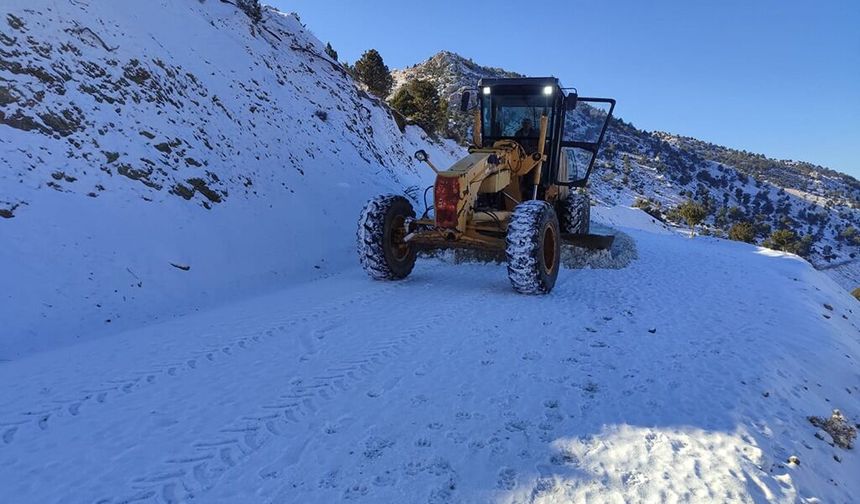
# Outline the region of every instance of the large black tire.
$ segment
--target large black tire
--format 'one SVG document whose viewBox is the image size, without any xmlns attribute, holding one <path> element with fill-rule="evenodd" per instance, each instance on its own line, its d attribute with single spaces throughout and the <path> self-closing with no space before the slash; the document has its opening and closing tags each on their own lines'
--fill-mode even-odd
<svg viewBox="0 0 860 504">
<path fill-rule="evenodd" d="M 537 200 L 531 200 L 522 203 L 515 207 L 508 228 L 506 240 L 506 252 L 508 267 L 508 276 L 515 291 L 524 294 L 544 294 L 551 291 L 556 281 L 560 266 L 560 236 L 558 219 L 554 210 L 548 202 Z"/>
<path fill-rule="evenodd" d="M 581 192 L 571 191 L 567 198 L 559 202 L 558 209 L 559 220 L 562 232 L 579 235 L 585 235 L 589 234 L 590 228 L 590 199 L 587 193 Z"/>
<path fill-rule="evenodd" d="M 360 261 L 363 268 L 372 278 L 383 280 L 398 280 L 407 277 L 413 269 L 416 259 L 415 247 L 403 241 L 406 219 L 415 219 L 415 213 L 409 201 L 402 196 L 394 195 L 377 196 L 368 202 L 361 213 L 357 233 L 357 247 Z"/>
</svg>

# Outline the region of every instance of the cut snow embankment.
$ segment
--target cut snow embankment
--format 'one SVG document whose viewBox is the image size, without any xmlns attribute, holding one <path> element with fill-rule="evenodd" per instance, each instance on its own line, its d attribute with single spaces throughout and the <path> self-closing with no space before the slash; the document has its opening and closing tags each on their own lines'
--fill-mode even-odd
<svg viewBox="0 0 860 504">
<path fill-rule="evenodd" d="M 341 65 L 326 56 L 322 44 L 293 17 L 267 8 L 259 26 L 228 1 L 96 2 L 8 0 L 0 11 L 4 53 L 0 71 L 0 208 L 15 206 L 12 218 L 0 218 L 0 359 L 14 359 L 30 353 L 100 336 L 336 272 L 355 264 L 353 249 L 355 221 L 365 201 L 376 194 L 431 184 L 430 171 L 412 159 L 413 151 L 424 148 L 443 166 L 457 156 L 459 146 L 432 142 L 415 126 L 401 133 L 385 106 L 360 91 Z"/>
<path fill-rule="evenodd" d="M 624 269 L 561 270 L 555 290 L 545 297 L 513 294 L 503 266 L 478 264 L 452 265 L 435 260 L 420 261 L 411 277 L 401 282 L 372 282 L 357 267 L 268 295 L 56 351 L 44 352 L 0 366 L 0 487 L 16 502 L 336 502 L 350 499 L 359 502 L 853 502 L 860 491 L 858 451 L 836 447 L 807 420 L 810 415 L 825 417 L 836 407 L 853 423 L 860 419 L 860 380 L 857 302 L 829 279 L 798 258 L 739 243 L 637 229 L 636 221 L 620 217 L 613 223 L 635 240 L 639 257 Z"/>
</svg>

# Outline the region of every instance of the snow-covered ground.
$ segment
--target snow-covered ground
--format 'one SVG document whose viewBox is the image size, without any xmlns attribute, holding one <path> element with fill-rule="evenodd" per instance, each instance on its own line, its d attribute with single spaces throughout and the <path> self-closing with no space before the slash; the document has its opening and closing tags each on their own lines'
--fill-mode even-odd
<svg viewBox="0 0 860 504">
<path fill-rule="evenodd" d="M 636 210 L 596 210 L 595 217 L 620 227 L 637 242 L 638 259 L 622 270 L 563 270 L 551 296 L 532 297 L 513 294 L 502 266 L 422 261 L 404 282 L 372 282 L 357 266 L 259 297 L 115 335 L 25 357 L 0 365 L 0 487 L 10 503 L 136 502 L 466 502 L 856 502 L 860 456 L 817 439 L 807 417 L 840 408 L 849 419 L 860 420 L 860 345 L 856 299 L 800 259 L 743 244 L 701 237 L 690 239 L 660 229 Z"/>
<path fill-rule="evenodd" d="M 495 502 L 853 502 L 860 489 L 857 452 L 834 447 L 806 418 L 839 408 L 853 423 L 860 419 L 860 344 L 855 299 L 799 258 L 702 236 L 689 240 L 636 209 L 595 207 L 594 219 L 624 232 L 636 251 L 591 262 L 621 269 L 563 270 L 551 296 L 531 297 L 513 294 L 503 265 L 422 260 L 409 280 L 393 283 L 371 281 L 359 268 L 353 244 L 356 221 L 363 202 L 379 193 L 410 191 L 417 203 L 432 174 L 410 156 L 421 147 L 444 167 L 462 151 L 451 143 L 432 141 L 414 126 L 400 130 L 384 104 L 364 93 L 297 18 L 268 8 L 257 25 L 228 1 L 123 2 L 6 0 L 1 11 L 0 127 L 0 503 L 92 503 Z"/>
</svg>

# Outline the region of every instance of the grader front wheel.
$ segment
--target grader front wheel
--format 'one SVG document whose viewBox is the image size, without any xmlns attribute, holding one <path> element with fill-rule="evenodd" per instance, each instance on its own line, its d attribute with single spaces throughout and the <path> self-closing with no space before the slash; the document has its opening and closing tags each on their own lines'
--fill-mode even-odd
<svg viewBox="0 0 860 504">
<path fill-rule="evenodd" d="M 407 198 L 395 195 L 378 196 L 369 201 L 364 208 L 359 219 L 357 234 L 357 245 L 360 262 L 364 270 L 373 278 L 383 280 L 398 280 L 407 277 L 413 269 L 416 259 L 416 249 L 405 241 L 407 219 L 415 219 L 415 213 Z"/>
<path fill-rule="evenodd" d="M 524 294 L 544 294 L 551 291 L 556 281 L 560 266 L 560 236 L 558 219 L 551 205 L 545 201 L 531 200 L 522 203 L 515 208 L 509 224 L 506 240 L 506 252 L 508 264 L 508 276 L 515 291 Z"/>
</svg>

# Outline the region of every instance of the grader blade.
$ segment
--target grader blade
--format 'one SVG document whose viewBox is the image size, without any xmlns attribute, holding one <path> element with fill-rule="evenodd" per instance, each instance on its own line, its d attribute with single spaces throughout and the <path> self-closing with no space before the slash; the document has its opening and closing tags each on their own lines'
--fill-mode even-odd
<svg viewBox="0 0 860 504">
<path fill-rule="evenodd" d="M 615 238 L 613 235 L 609 235 L 589 234 L 585 235 L 566 233 L 562 233 L 562 239 L 564 244 L 570 245 L 591 250 L 607 250 L 611 248 Z"/>
</svg>

